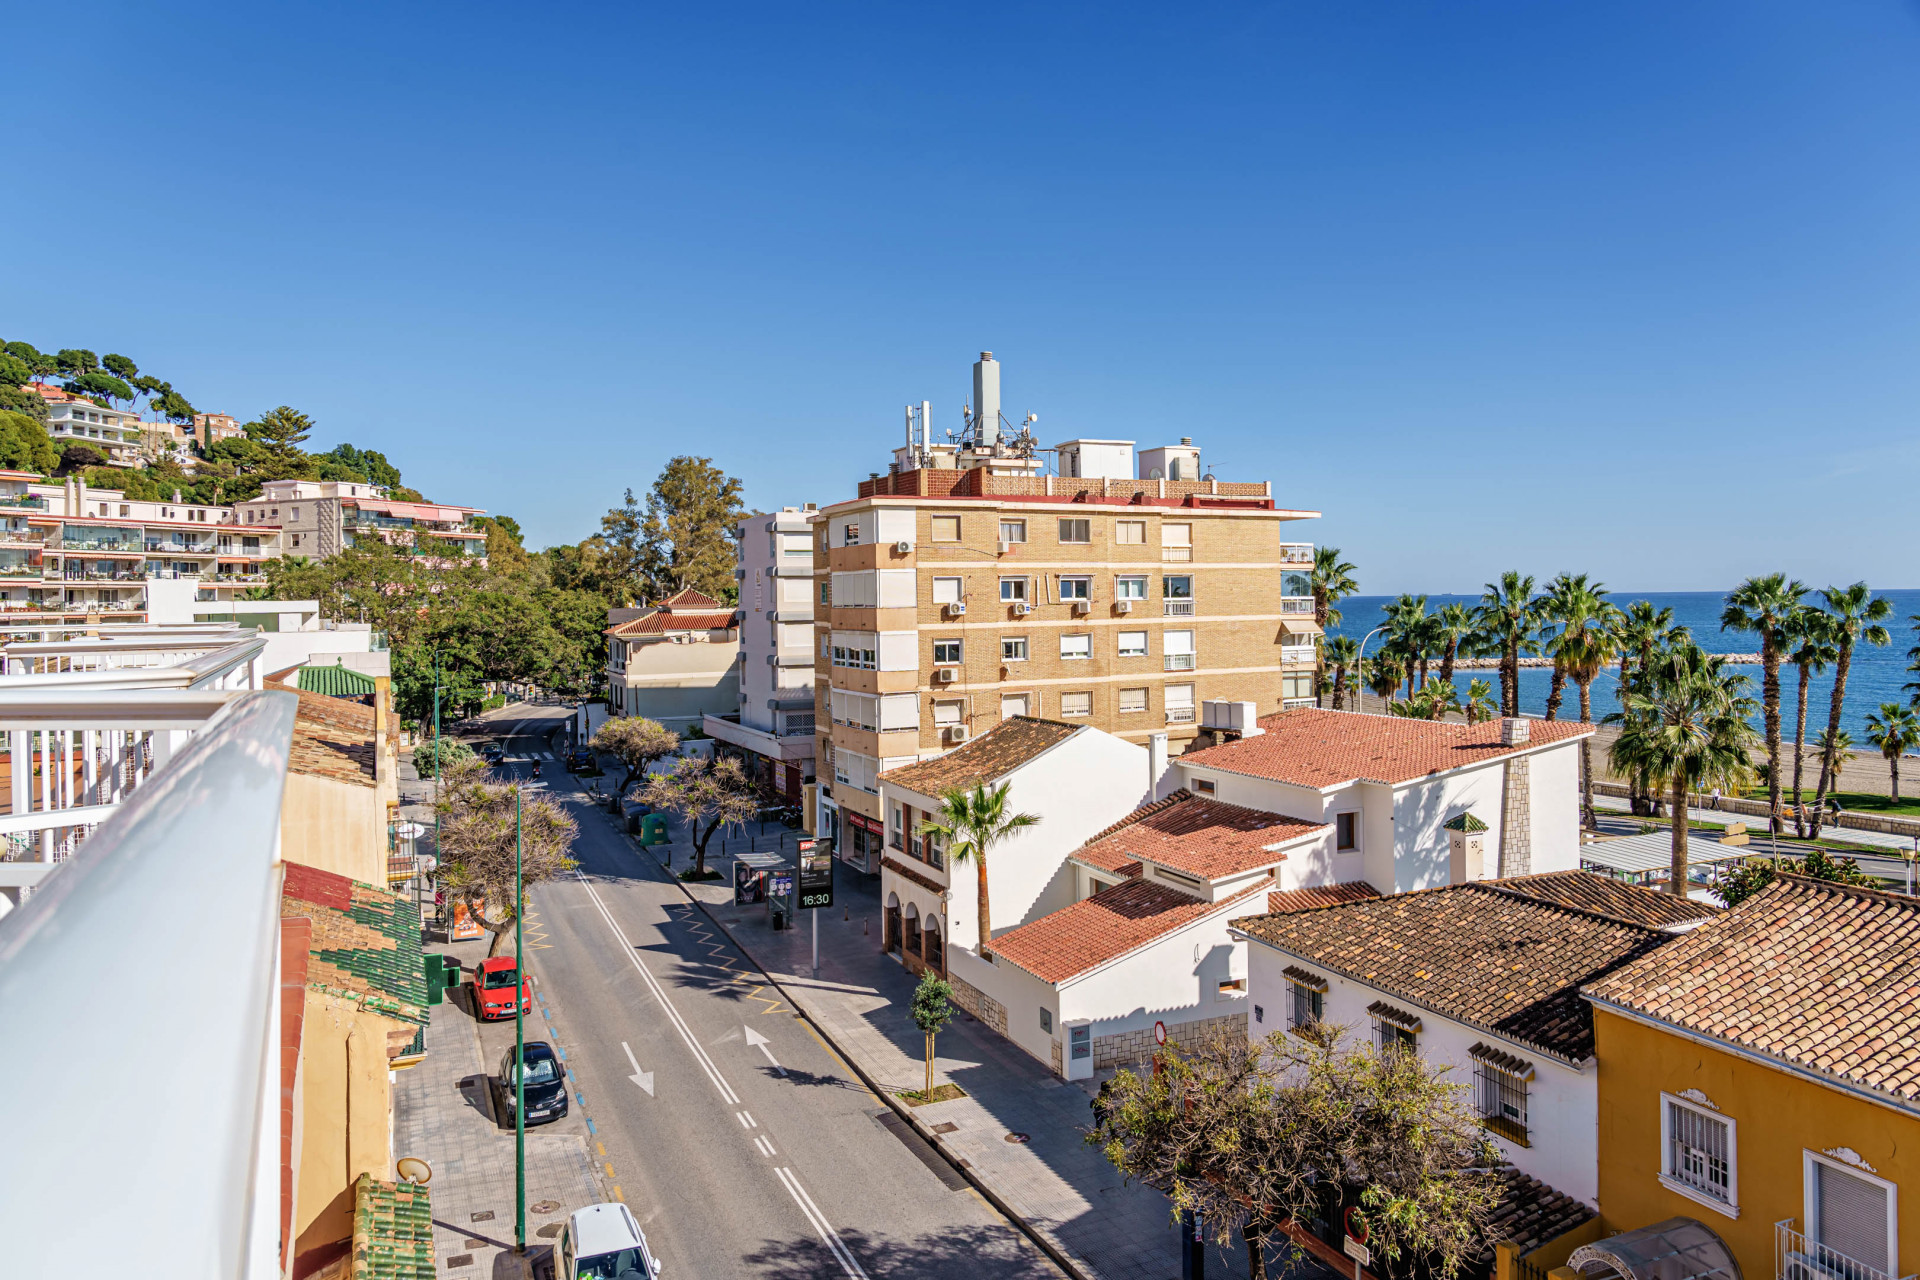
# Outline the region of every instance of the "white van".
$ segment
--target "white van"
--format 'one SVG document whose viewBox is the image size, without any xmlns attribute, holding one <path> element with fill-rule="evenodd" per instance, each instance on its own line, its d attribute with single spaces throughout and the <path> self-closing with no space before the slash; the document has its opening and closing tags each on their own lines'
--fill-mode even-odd
<svg viewBox="0 0 1920 1280">
<path fill-rule="evenodd" d="M 573 1213 L 566 1222 L 555 1250 L 554 1280 L 657 1280 L 662 1269 L 649 1250 L 643 1233 L 625 1203 L 594 1204 Z"/>
</svg>

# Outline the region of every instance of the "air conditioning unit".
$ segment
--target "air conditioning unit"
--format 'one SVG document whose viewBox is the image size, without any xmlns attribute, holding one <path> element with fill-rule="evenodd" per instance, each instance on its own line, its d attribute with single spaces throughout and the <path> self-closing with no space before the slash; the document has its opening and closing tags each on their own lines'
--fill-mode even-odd
<svg viewBox="0 0 1920 1280">
<path fill-rule="evenodd" d="M 1013 604 L 1013 610 L 1016 615 L 1026 615 L 1031 613 L 1033 608 L 1031 604 L 1023 602 Z"/>
<path fill-rule="evenodd" d="M 1116 600 L 1116 607 L 1117 613 L 1126 614 L 1131 613 L 1133 609 L 1133 601 L 1129 599 Z"/>
<path fill-rule="evenodd" d="M 1076 600 L 1072 602 L 1073 612 L 1076 616 L 1083 616 L 1089 614 L 1091 609 L 1091 605 L 1090 601 L 1082 599 L 1083 600 Z"/>
<path fill-rule="evenodd" d="M 1009 553 L 1016 544 L 1004 540 L 998 541 L 998 554 L 1005 555 Z"/>
<path fill-rule="evenodd" d="M 895 543 L 894 550 L 899 554 L 908 554 L 913 550 L 914 544 L 911 540 L 900 540 Z"/>
<path fill-rule="evenodd" d="M 947 743 L 955 745 L 965 743 L 969 738 L 970 732 L 967 726 L 963 725 L 948 726 L 945 732 Z"/>
<path fill-rule="evenodd" d="M 949 616 L 961 616 L 965 614 L 967 610 L 966 602 L 960 601 L 949 602 L 946 606 L 946 610 Z"/>
<path fill-rule="evenodd" d="M 934 676 L 936 681 L 949 683 L 955 681 L 959 675 L 957 669 L 952 667 L 943 667 L 935 669 Z"/>
</svg>

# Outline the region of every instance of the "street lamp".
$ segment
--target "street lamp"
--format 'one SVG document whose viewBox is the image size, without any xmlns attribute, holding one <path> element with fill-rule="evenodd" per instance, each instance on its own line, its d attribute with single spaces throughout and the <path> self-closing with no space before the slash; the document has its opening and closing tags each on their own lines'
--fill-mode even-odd
<svg viewBox="0 0 1920 1280">
<path fill-rule="evenodd" d="M 1907 865 L 1907 892 L 1910 897 L 1915 895 L 1915 876 L 1916 860 L 1920 860 L 1920 835 L 1915 835 L 1912 846 L 1909 850 L 1902 851 L 1902 856 Z"/>
<path fill-rule="evenodd" d="M 1363 711 L 1360 690 L 1360 673 L 1364 665 L 1364 652 L 1365 644 L 1376 634 L 1388 629 L 1388 625 L 1384 624 L 1371 630 L 1365 635 L 1360 643 L 1356 660 L 1354 676 L 1355 684 L 1353 708 L 1355 712 Z"/>
</svg>

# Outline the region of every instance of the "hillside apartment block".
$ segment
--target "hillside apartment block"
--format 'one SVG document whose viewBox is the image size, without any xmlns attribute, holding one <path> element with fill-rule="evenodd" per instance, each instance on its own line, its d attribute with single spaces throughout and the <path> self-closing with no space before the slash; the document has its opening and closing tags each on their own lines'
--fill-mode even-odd
<svg viewBox="0 0 1920 1280">
<path fill-rule="evenodd" d="M 1193 442 L 1135 452 L 1132 441 L 1079 439 L 1055 446 L 1057 474 L 1045 474 L 1029 427 L 1001 429 L 998 363 L 986 352 L 974 367 L 974 410 L 958 443 L 931 443 L 924 406 L 888 473 L 860 482 L 856 498 L 821 510 L 814 545 L 816 718 L 821 779 L 817 828 L 855 862 L 876 865 L 883 831 L 878 774 L 945 751 L 1012 717 L 1033 716 L 1091 725 L 1138 744 L 1163 731 L 1177 749 L 1199 733 L 1198 708 L 1205 699 L 1254 702 L 1260 713 L 1312 704 L 1317 635 L 1310 584 L 1313 546 L 1287 538 L 1288 523 L 1320 514 L 1276 505 L 1268 482 L 1224 482 L 1204 473 Z"/>
<path fill-rule="evenodd" d="M 281 480 L 264 483 L 261 496 L 234 505 L 235 522 L 242 525 L 267 525 L 285 530 L 285 553 L 318 559 L 331 556 L 362 540 L 378 540 L 405 549 L 408 554 L 443 558 L 454 554 L 484 562 L 486 533 L 471 526 L 470 520 L 480 509 L 433 503 L 400 502 L 389 499 L 384 488 L 368 483 L 337 481 Z"/>
</svg>

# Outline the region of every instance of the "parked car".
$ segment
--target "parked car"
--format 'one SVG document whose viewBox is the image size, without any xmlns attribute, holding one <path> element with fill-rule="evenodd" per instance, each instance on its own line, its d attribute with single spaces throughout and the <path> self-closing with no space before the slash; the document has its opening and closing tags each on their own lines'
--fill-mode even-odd
<svg viewBox="0 0 1920 1280">
<path fill-rule="evenodd" d="M 503 761 L 505 754 L 505 745 L 498 742 L 490 742 L 483 745 L 480 753 L 482 757 L 488 764 L 497 765 Z"/>
<path fill-rule="evenodd" d="M 470 984 L 476 1013 L 483 1021 L 514 1017 L 514 988 L 519 988 L 522 1013 L 531 1013 L 531 994 L 530 979 L 520 976 L 516 960 L 511 956 L 490 957 L 475 967 Z"/>
<path fill-rule="evenodd" d="M 653 1257 L 637 1221 L 624 1202 L 593 1204 L 569 1216 L 555 1249 L 555 1280 L 657 1280 L 661 1273 L 660 1263 Z"/>
<path fill-rule="evenodd" d="M 577 772 L 591 770 L 597 765 L 593 752 L 583 749 L 576 749 L 568 753 L 566 760 L 566 767 L 571 771 Z"/>
<path fill-rule="evenodd" d="M 527 1123 L 556 1120 L 567 1116 L 566 1068 L 546 1041 L 530 1041 L 525 1044 L 523 1062 L 525 1071 L 524 1092 Z M 515 1049 L 509 1047 L 502 1058 L 499 1073 L 506 1117 L 511 1121 L 516 1103 L 514 1068 Z"/>
</svg>

